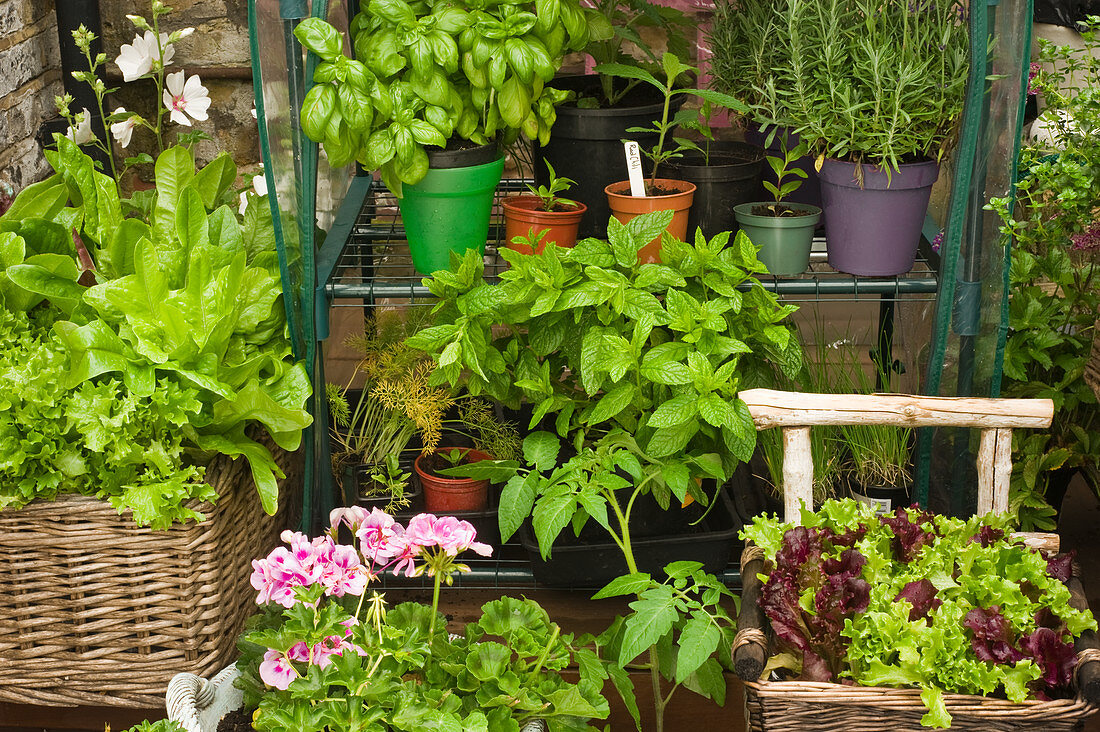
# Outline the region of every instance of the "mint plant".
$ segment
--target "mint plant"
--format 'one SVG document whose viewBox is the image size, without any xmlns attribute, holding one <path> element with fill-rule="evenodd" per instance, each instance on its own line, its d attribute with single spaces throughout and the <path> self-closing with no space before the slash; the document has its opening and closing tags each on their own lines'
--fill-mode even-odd
<svg viewBox="0 0 1100 732">
<path fill-rule="evenodd" d="M 658 212 L 638 217 L 626 225 L 609 220 L 609 242 L 586 238 L 571 249 L 551 248 L 539 255 L 501 251 L 510 265 L 497 284 L 485 282 L 481 257 L 468 253 L 455 272 L 441 272 L 425 282 L 437 298 L 434 324 L 411 337 L 407 344 L 429 352 L 438 364 L 432 380 L 491 398 L 512 409 L 525 400 L 535 406 L 528 428 L 535 429 L 543 420 L 578 450 L 619 428 L 634 436 L 642 462 L 660 462 L 675 482 L 679 475 L 728 477 L 739 460 L 751 457 L 757 435 L 747 408 L 736 396 L 742 381 L 773 367 L 795 375 L 801 363 L 801 350 L 786 321 L 796 307 L 782 304 L 754 278 L 764 270 L 750 241 L 741 233 L 732 242 L 727 231 L 707 240 L 699 233 L 692 245 L 664 235 L 661 264 L 638 262 L 637 251 L 663 232 L 672 213 Z M 668 478 L 655 476 L 652 488 L 667 506 Z M 721 470 L 702 470 L 707 455 L 720 455 Z M 705 500 L 693 480 L 686 490 Z"/>
</svg>

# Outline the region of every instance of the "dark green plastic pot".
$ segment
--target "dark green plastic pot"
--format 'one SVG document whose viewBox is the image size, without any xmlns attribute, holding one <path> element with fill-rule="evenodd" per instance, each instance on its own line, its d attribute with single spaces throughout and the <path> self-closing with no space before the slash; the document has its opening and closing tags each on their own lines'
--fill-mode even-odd
<svg viewBox="0 0 1100 732">
<path fill-rule="evenodd" d="M 426 275 L 450 268 L 450 252 L 455 252 L 461 257 L 469 248 L 483 252 L 486 243 L 495 188 L 501 180 L 505 158 L 500 157 L 490 162 L 467 167 L 431 168 L 423 180 L 414 185 L 404 185 L 399 205 L 414 266 L 419 273 Z"/>
<path fill-rule="evenodd" d="M 807 204 L 790 204 L 795 208 L 806 211 L 806 215 L 778 217 L 753 214 L 752 209 L 759 206 L 771 206 L 773 202 L 752 202 L 735 206 L 734 211 L 738 223 L 753 244 L 760 248 L 758 256 L 772 275 L 789 276 L 802 274 L 808 268 L 814 232 L 821 215 L 821 208 Z"/>
</svg>

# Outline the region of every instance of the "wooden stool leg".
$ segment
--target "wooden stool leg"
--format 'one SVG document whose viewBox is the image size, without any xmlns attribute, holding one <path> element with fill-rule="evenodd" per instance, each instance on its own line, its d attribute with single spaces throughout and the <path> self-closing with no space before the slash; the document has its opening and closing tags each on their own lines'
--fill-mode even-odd
<svg viewBox="0 0 1100 732">
<path fill-rule="evenodd" d="M 985 515 L 991 512 L 1002 513 L 1008 511 L 1009 489 L 1012 468 L 1011 453 L 1012 429 L 997 429 L 989 428 L 981 432 L 977 463 L 978 477 L 977 515 Z"/>
<path fill-rule="evenodd" d="M 785 518 L 786 522 L 800 523 L 800 510 L 803 504 L 809 509 L 813 510 L 813 466 L 810 427 L 783 427 L 784 460 L 783 465 L 783 483 Z"/>
</svg>

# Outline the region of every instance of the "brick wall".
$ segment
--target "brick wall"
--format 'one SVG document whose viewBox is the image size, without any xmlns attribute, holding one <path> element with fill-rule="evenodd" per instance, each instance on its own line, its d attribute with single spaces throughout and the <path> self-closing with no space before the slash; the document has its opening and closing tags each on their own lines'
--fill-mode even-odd
<svg viewBox="0 0 1100 732">
<path fill-rule="evenodd" d="M 0 0 L 0 182 L 6 182 L 19 189 L 46 176 L 49 170 L 35 138 L 38 128 L 44 120 L 55 116 L 54 97 L 63 93 L 59 63 L 59 53 L 53 0 Z"/>
</svg>

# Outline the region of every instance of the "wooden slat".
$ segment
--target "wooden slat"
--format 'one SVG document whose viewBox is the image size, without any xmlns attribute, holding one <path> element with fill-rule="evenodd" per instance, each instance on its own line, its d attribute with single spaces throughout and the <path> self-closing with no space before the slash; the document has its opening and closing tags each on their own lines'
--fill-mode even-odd
<svg viewBox="0 0 1100 732">
<path fill-rule="evenodd" d="M 808 509 L 813 510 L 813 466 L 810 427 L 787 427 L 783 429 L 784 454 L 783 473 L 783 484 L 785 517 L 785 521 L 798 523 L 800 518 L 800 509 L 804 504 Z"/>
<path fill-rule="evenodd" d="M 1012 534 L 1012 538 L 1021 540 L 1027 546 L 1031 548 L 1051 551 L 1056 553 L 1060 551 L 1060 536 L 1055 533 L 1043 533 L 1017 532 Z"/>
<path fill-rule="evenodd" d="M 993 498 L 992 511 L 997 514 L 1002 514 L 1008 511 L 1010 484 L 1012 469 L 1012 431 L 1008 429 L 997 429 L 997 436 L 994 469 Z"/>
<path fill-rule="evenodd" d="M 741 391 L 739 396 L 748 406 L 758 429 L 793 426 L 822 425 L 875 424 L 915 427 L 953 426 L 972 428 L 1044 428 L 1050 426 L 1053 415 L 1053 403 L 1046 399 L 1011 399 L 949 398 L 903 395 L 816 394 L 759 389 Z"/>
<path fill-rule="evenodd" d="M 998 431 L 995 427 L 981 431 L 977 462 L 977 477 L 978 483 L 976 511 L 978 515 L 986 515 L 992 511 L 993 501 L 995 463 L 997 438 Z"/>
</svg>

